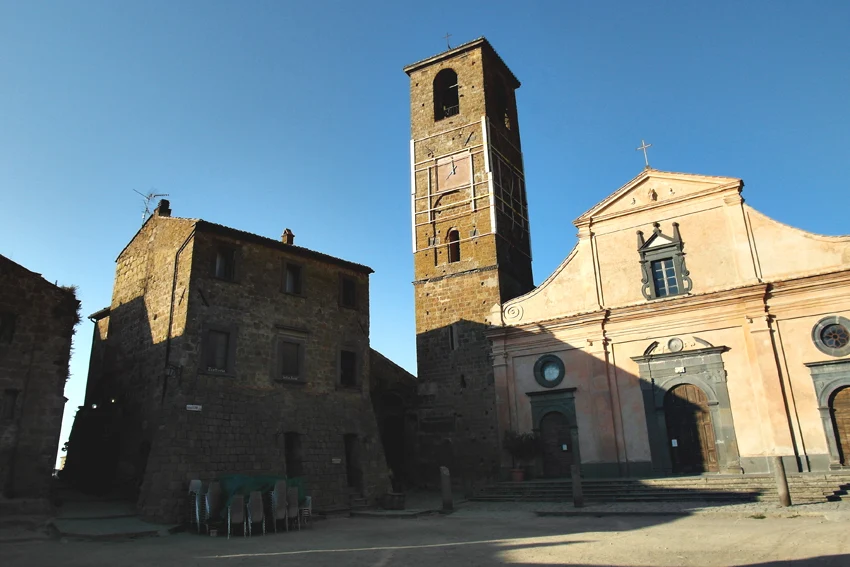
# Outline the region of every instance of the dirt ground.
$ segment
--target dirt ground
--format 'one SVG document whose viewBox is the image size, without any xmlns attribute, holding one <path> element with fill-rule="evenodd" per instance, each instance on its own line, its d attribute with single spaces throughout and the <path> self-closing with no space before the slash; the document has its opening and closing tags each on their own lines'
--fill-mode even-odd
<svg viewBox="0 0 850 567">
<path fill-rule="evenodd" d="M 381 567 L 392 566 L 480 566 L 502 564 L 537 566 L 547 565 L 684 566 L 754 565 L 769 566 L 850 566 L 850 524 L 815 518 L 743 518 L 704 516 L 674 517 L 539 517 L 527 512 L 460 512 L 447 516 L 434 515 L 412 519 L 364 519 L 338 518 L 315 522 L 313 529 L 245 538 L 206 537 L 185 533 L 170 536 L 118 541 L 93 541 L 55 540 L 2 544 L 0 562 L 5 567 L 59 566 L 143 566 L 256 567 L 289 565 Z"/>
</svg>

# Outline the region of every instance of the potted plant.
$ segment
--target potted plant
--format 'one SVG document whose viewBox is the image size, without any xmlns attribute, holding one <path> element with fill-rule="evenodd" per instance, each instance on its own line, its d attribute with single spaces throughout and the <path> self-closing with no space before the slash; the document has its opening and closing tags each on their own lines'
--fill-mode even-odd
<svg viewBox="0 0 850 567">
<path fill-rule="evenodd" d="M 524 465 L 528 464 L 536 458 L 540 451 L 540 442 L 538 434 L 533 432 L 527 433 L 520 433 L 508 430 L 505 434 L 503 441 L 503 446 L 512 457 L 512 462 L 511 477 L 513 481 L 520 482 L 524 480 L 525 476 L 525 472 Z"/>
</svg>

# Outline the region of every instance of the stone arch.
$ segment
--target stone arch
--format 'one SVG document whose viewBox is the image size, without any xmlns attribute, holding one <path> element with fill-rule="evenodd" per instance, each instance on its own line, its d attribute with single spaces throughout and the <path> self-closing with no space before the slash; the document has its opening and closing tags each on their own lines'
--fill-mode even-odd
<svg viewBox="0 0 850 567">
<path fill-rule="evenodd" d="M 812 375 L 819 412 L 821 417 L 828 448 L 828 463 L 818 467 L 813 459 L 813 468 L 841 469 L 842 467 L 837 435 L 836 435 L 831 405 L 832 397 L 840 390 L 846 387 L 850 387 L 850 359 L 841 359 L 806 364 Z"/>
<path fill-rule="evenodd" d="M 721 473 L 742 473 L 741 465 L 722 355 L 728 348 L 723 346 L 657 354 L 650 350 L 649 354 L 632 358 L 639 364 L 641 384 L 653 472 L 657 474 L 672 474 L 664 399 L 668 392 L 679 385 L 690 384 L 700 388 L 708 399 L 708 405 L 715 434 L 719 469 Z"/>
</svg>

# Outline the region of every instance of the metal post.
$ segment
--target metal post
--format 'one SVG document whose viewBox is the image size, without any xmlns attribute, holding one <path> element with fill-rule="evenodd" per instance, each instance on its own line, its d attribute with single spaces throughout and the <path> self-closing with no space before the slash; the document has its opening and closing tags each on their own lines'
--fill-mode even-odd
<svg viewBox="0 0 850 567">
<path fill-rule="evenodd" d="M 441 483 L 442 499 L 442 507 L 443 511 L 453 511 L 452 488 L 450 472 L 448 468 L 442 465 L 440 468 Z"/>
<path fill-rule="evenodd" d="M 781 456 L 775 456 L 773 459 L 773 467 L 779 498 L 780 506 L 787 507 L 791 505 L 791 499 L 784 463 Z"/>
<path fill-rule="evenodd" d="M 572 491 L 574 507 L 584 507 L 583 497 L 583 493 L 580 472 L 580 465 L 574 464 L 571 467 Z"/>
</svg>

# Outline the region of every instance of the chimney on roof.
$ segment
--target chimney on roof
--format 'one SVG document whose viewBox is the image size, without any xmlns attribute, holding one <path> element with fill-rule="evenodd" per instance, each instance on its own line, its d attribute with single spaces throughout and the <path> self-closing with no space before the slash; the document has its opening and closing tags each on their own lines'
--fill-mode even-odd
<svg viewBox="0 0 850 567">
<path fill-rule="evenodd" d="M 281 241 L 285 244 L 290 245 L 294 245 L 294 240 L 295 236 L 293 232 L 287 227 L 281 236 Z"/>
<path fill-rule="evenodd" d="M 161 199 L 158 204 L 155 213 L 157 216 L 166 217 L 171 217 L 170 201 L 166 199 Z"/>
</svg>

